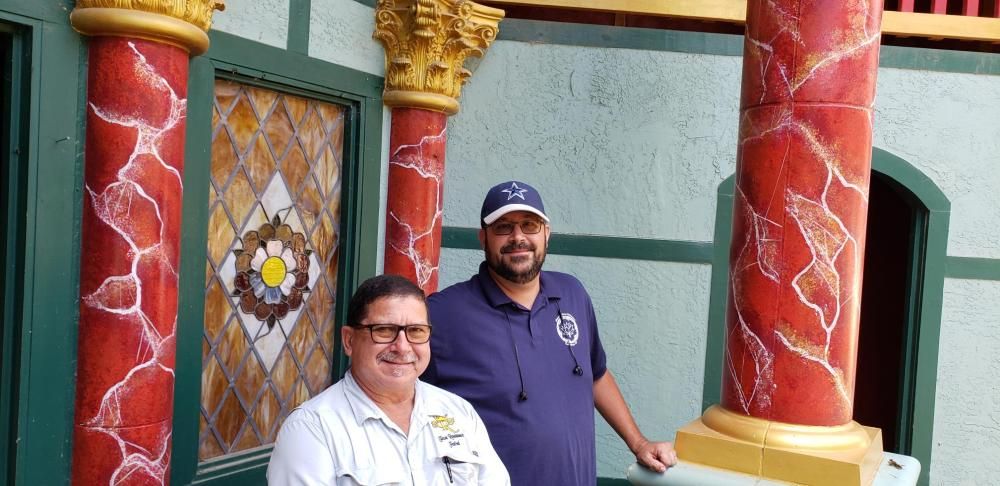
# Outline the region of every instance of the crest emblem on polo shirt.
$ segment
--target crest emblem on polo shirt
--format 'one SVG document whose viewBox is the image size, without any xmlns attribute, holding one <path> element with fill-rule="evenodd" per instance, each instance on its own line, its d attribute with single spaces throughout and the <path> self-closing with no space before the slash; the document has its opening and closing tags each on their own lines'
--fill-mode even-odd
<svg viewBox="0 0 1000 486">
<path fill-rule="evenodd" d="M 577 323 L 573 315 L 568 313 L 561 313 L 555 320 L 557 333 L 564 343 L 569 346 L 574 346 L 577 344 L 579 336 L 579 331 Z"/>
<path fill-rule="evenodd" d="M 453 428 L 455 423 L 455 419 L 446 415 L 429 415 L 432 419 L 431 426 L 445 431 L 454 433 L 459 432 Z"/>
</svg>

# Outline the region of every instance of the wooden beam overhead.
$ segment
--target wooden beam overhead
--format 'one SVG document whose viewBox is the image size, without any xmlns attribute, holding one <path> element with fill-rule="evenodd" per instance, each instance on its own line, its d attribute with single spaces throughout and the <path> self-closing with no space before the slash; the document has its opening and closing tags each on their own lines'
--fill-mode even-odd
<svg viewBox="0 0 1000 486">
<path fill-rule="evenodd" d="M 489 4 L 501 7 L 508 5 L 606 12 L 727 22 L 741 25 L 745 22 L 746 0 L 486 0 Z M 882 34 L 937 39 L 953 39 L 1000 42 L 1000 18 L 996 18 L 889 11 L 883 11 Z"/>
</svg>

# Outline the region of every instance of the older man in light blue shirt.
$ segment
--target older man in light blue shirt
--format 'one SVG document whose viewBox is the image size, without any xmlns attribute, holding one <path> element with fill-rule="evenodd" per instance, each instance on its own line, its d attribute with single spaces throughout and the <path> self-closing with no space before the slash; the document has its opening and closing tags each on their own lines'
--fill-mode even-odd
<svg viewBox="0 0 1000 486">
<path fill-rule="evenodd" d="M 278 436 L 267 473 L 269 485 L 360 485 L 377 484 L 422 485 L 510 485 L 509 475 L 490 443 L 486 428 L 472 406 L 461 397 L 416 380 L 428 365 L 430 328 L 424 295 L 418 287 L 398 276 L 379 276 L 364 282 L 352 298 L 348 309 L 348 325 L 343 327 L 341 335 L 345 353 L 353 359 L 351 369 L 343 379 L 293 411 L 283 424 Z"/>
</svg>

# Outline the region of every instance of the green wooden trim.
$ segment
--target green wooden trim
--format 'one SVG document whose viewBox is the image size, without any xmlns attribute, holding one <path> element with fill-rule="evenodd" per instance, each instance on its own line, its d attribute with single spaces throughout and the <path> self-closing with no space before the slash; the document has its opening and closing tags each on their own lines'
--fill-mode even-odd
<svg viewBox="0 0 1000 486">
<path fill-rule="evenodd" d="M 728 306 L 729 263 L 734 192 L 734 176 L 730 176 L 719 185 L 717 196 L 717 209 L 715 225 L 713 262 L 710 289 L 710 300 L 706 343 L 705 370 L 703 390 L 702 410 L 721 402 L 721 382 L 723 370 L 723 361 L 725 342 L 725 316 Z"/>
<path fill-rule="evenodd" d="M 376 273 L 377 231 L 382 129 L 382 78 L 220 32 L 211 32 L 211 49 L 206 56 L 192 60 L 189 81 L 185 184 L 182 234 L 176 376 L 172 469 L 171 481 L 175 484 L 210 483 L 214 485 L 262 483 L 271 448 L 267 447 L 198 464 L 199 409 L 201 386 L 201 348 L 203 328 L 208 194 L 210 175 L 211 115 L 215 77 L 220 76 L 296 94 L 338 102 L 351 107 L 345 133 L 340 240 L 341 263 L 339 267 L 336 315 L 338 322 L 343 322 L 347 298 L 361 280 Z M 339 376 L 343 368 L 343 358 L 338 346 L 335 351 L 340 358 L 332 373 Z"/>
<path fill-rule="evenodd" d="M 505 19 L 500 25 L 499 40 L 605 48 L 620 48 L 730 56 L 743 56 L 743 36 L 737 35 L 597 25 L 518 19 Z M 879 67 L 930 71 L 1000 75 L 1000 54 L 891 46 L 881 46 Z"/>
<path fill-rule="evenodd" d="M 741 56 L 743 52 L 743 35 L 675 31 L 671 30 L 597 25 L 521 19 L 506 19 L 501 22 L 498 35 L 499 40 L 605 48 L 620 48 L 731 56 Z"/>
<path fill-rule="evenodd" d="M 929 473 L 932 465 L 933 434 L 941 322 L 947 246 L 950 212 L 928 207 L 925 245 L 923 286 L 920 297 L 920 305 L 916 319 L 920 323 L 917 331 L 915 374 L 913 381 L 913 404 L 912 427 L 910 434 L 910 455 L 919 460 L 922 465 L 918 485 L 925 486 L 929 485 Z"/>
<path fill-rule="evenodd" d="M 957 51 L 935 49 L 892 46 L 882 46 L 879 55 L 879 66 L 885 68 L 894 68 L 929 71 L 995 75 L 1000 74 L 1000 54 L 992 53 Z"/>
<path fill-rule="evenodd" d="M 597 477 L 597 486 L 630 486 L 631 484 L 628 480 L 620 478 Z"/>
<path fill-rule="evenodd" d="M 210 176 L 213 90 L 215 71 L 209 59 L 201 57 L 192 59 L 189 70 L 185 156 L 184 187 L 180 249 L 178 310 L 176 344 L 173 444 L 171 464 L 171 484 L 189 484 L 195 478 L 198 454 L 200 385 L 201 381 L 205 275 L 208 231 L 207 225 Z"/>
<path fill-rule="evenodd" d="M 220 31 L 209 31 L 211 46 L 206 56 L 214 60 L 218 68 L 260 80 L 292 85 L 305 89 L 313 89 L 318 92 L 350 99 L 371 98 L 380 101 L 384 84 L 383 78 L 361 71 L 333 64 L 303 55 L 259 43 Z"/>
<path fill-rule="evenodd" d="M 25 36 L 13 25 L 0 23 L 4 53 L 0 60 L 4 76 L 0 82 L 0 148 L 4 153 L 0 157 L 4 162 L 0 168 L 0 184 L 4 185 L 0 199 L 0 218 L 3 241 L 0 241 L 0 261 L 5 262 L 0 274 L 0 368 L 0 481 L 9 484 L 13 482 L 15 460 L 13 443 L 18 427 L 17 387 L 21 330 L 21 292 L 17 277 L 23 273 L 23 248 L 24 218 L 20 216 L 23 212 L 25 189 L 22 175 L 26 172 L 21 154 L 27 154 L 27 148 L 21 141 L 24 108 L 23 104 L 30 96 L 24 78 L 29 69 L 25 69 Z"/>
<path fill-rule="evenodd" d="M 948 256 L 946 262 L 946 277 L 961 279 L 972 279 L 981 280 L 1000 281 L 1000 259 Z"/>
<path fill-rule="evenodd" d="M 548 254 L 649 261 L 677 262 L 707 264 L 712 262 L 712 243 L 676 240 L 669 240 L 559 233 L 552 233 L 548 250 Z M 444 227 L 442 233 L 442 247 L 460 249 L 481 249 L 478 239 L 479 228 Z"/>
<path fill-rule="evenodd" d="M 303 55 L 308 55 L 309 42 L 310 38 L 310 26 L 311 0 L 289 0 L 289 14 L 287 48 L 288 50 Z"/>
<path fill-rule="evenodd" d="M 376 5 L 377 0 L 355 0 L 356 2 L 369 7 L 374 8 Z"/>
<path fill-rule="evenodd" d="M 30 66 L 26 82 L 29 93 L 25 100 L 28 115 L 23 122 L 22 142 L 27 148 L 23 161 L 24 175 L 23 271 L 16 282 L 21 288 L 21 326 L 17 407 L 18 411 L 14 485 L 63 484 L 70 475 L 71 444 L 75 385 L 76 325 L 78 321 L 79 241 L 82 200 L 82 144 L 85 98 L 83 93 L 85 58 L 79 36 L 67 26 L 66 10 L 59 9 L 60 18 L 52 10 L 54 5 L 36 5 L 32 2 L 16 2 L 8 7 L 34 17 L 30 18 L 0 12 L 2 21 L 20 24 L 25 28 L 26 47 L 30 49 Z M 55 23 L 37 20 L 58 17 Z"/>
<path fill-rule="evenodd" d="M 0 8 L 0 12 L 8 12 L 22 16 L 28 19 L 49 22 L 60 25 L 69 25 L 69 14 L 73 9 L 75 5 L 75 0 L 3 0 L 3 4 Z"/>
</svg>

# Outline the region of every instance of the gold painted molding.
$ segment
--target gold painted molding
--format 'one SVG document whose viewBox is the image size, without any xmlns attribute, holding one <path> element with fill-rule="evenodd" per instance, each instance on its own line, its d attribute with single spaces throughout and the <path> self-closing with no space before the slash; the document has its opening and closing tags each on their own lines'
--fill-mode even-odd
<svg viewBox="0 0 1000 486">
<path fill-rule="evenodd" d="M 853 421 L 840 426 L 806 426 L 766 420 L 728 411 L 714 404 L 699 418 L 678 430 L 674 445 L 681 460 L 765 478 L 819 486 L 861 486 L 869 484 L 876 473 L 882 456 L 883 447 L 880 429 L 864 427 Z"/>
<path fill-rule="evenodd" d="M 72 27 L 82 34 L 92 36 L 117 36 L 142 38 L 176 45 L 195 55 L 199 55 L 207 51 L 209 41 L 206 33 L 211 26 L 212 15 L 215 10 L 225 10 L 225 0 L 78 0 L 76 6 L 70 16 Z"/>
<path fill-rule="evenodd" d="M 490 0 L 491 4 L 560 8 L 578 10 L 597 11 L 718 21 L 739 24 L 745 24 L 746 0 L 526 0 Z M 940 39 L 955 39 L 1000 42 L 1000 18 L 992 18 L 889 11 L 883 11 L 882 34 Z"/>
<path fill-rule="evenodd" d="M 381 42 L 385 51 L 385 87 L 383 101 L 389 107 L 411 107 L 443 112 L 450 115 L 458 112 L 461 89 L 472 73 L 462 65 L 469 56 L 481 57 L 496 38 L 499 23 L 505 14 L 503 10 L 487 7 L 468 0 L 379 0 L 375 10 L 375 30 L 372 37 Z"/>
</svg>

